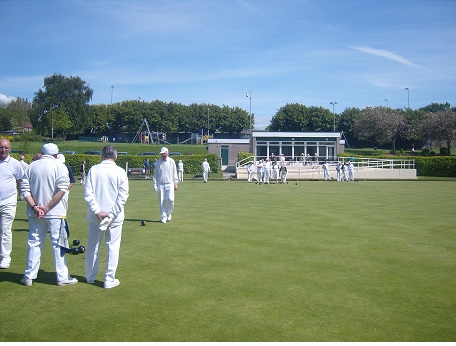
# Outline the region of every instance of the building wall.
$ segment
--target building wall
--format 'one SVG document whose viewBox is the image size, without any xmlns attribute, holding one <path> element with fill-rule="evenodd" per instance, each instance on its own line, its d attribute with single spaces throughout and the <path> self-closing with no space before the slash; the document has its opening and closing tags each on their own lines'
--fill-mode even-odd
<svg viewBox="0 0 456 346">
<path fill-rule="evenodd" d="M 208 147 L 208 152 L 213 153 L 219 156 L 220 160 L 220 167 L 221 165 L 221 154 L 222 146 L 228 146 L 228 166 L 235 166 L 237 161 L 238 153 L 241 152 L 249 152 L 250 143 L 238 143 L 230 141 L 230 142 L 217 141 L 216 143 L 212 143 L 209 140 Z"/>
</svg>

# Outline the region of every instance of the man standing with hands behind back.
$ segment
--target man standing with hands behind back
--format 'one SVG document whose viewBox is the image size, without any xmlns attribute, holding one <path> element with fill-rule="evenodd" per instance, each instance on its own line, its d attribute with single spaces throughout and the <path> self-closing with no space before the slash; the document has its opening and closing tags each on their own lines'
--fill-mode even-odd
<svg viewBox="0 0 456 346">
<path fill-rule="evenodd" d="M 164 223 L 171 220 L 174 207 L 174 191 L 178 189 L 178 176 L 175 162 L 169 155 L 168 149 L 165 147 L 161 147 L 160 153 L 162 156 L 155 164 L 153 179 L 154 191 L 158 193 L 161 217 L 161 222 Z"/>
<path fill-rule="evenodd" d="M 26 170 L 21 183 L 21 192 L 27 203 L 27 213 L 29 221 L 29 230 L 27 242 L 28 248 L 26 266 L 21 283 L 26 286 L 32 286 L 33 280 L 37 278 L 43 249 L 48 230 L 50 234 L 50 240 L 53 251 L 58 286 L 75 284 L 79 281 L 69 275 L 66 258 L 62 252 L 59 242 L 61 227 L 67 214 L 67 210 L 62 199 L 68 191 L 70 182 L 67 168 L 59 161 L 56 158 L 59 151 L 57 145 L 49 143 L 42 146 L 42 157 L 38 160 L 31 163 Z"/>
<path fill-rule="evenodd" d="M 87 204 L 88 237 L 85 256 L 85 264 L 86 280 L 88 284 L 93 284 L 98 274 L 98 270 L 100 257 L 100 244 L 104 233 L 107 247 L 106 269 L 104 275 L 104 288 L 109 289 L 117 286 L 121 283 L 115 276 L 118 265 L 121 241 L 122 230 L 124 218 L 124 207 L 129 195 L 129 184 L 127 175 L 124 169 L 116 165 L 117 153 L 116 149 L 112 145 L 106 145 L 101 152 L 102 162 L 96 165 L 92 166 L 87 175 L 84 190 L 84 198 Z"/>
</svg>

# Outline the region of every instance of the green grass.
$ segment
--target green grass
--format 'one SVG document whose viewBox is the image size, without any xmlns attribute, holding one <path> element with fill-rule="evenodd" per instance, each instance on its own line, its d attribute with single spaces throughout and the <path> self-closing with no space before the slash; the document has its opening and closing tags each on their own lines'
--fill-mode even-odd
<svg viewBox="0 0 456 346">
<path fill-rule="evenodd" d="M 39 276 L 31 288 L 19 284 L 25 265 L 27 226 L 24 202 L 20 202 L 14 226 L 13 266 L 0 272 L 0 298 L 2 306 L 0 341 L 303 341 L 456 341 L 456 335 L 456 246 L 455 181 L 374 181 L 347 183 L 307 181 L 282 185 L 258 185 L 235 181 L 183 181 L 176 194 L 176 207 L 172 221 L 164 225 L 159 222 L 158 202 L 150 181 L 136 180 L 130 182 L 131 194 L 127 203 L 118 275 L 122 285 L 110 290 L 103 289 L 101 280 L 92 285 L 81 283 L 67 287 L 56 287 L 52 256 L 47 238 Z M 71 191 L 69 219 L 71 239 L 78 238 L 85 244 L 87 229 L 81 185 L 75 185 Z M 69 255 L 68 260 L 71 274 L 82 282 L 84 275 L 83 255 Z M 104 269 L 105 245 L 103 245 L 100 272 Z M 140 226 L 141 220 L 148 220 L 145 227 Z"/>
</svg>

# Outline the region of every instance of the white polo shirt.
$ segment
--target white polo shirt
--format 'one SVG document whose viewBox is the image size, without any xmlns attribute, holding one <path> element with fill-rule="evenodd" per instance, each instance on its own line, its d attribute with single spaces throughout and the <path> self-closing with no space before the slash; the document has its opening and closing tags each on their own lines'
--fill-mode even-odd
<svg viewBox="0 0 456 346">
<path fill-rule="evenodd" d="M 40 160 L 34 161 L 27 168 L 21 183 L 21 192 L 24 197 L 31 195 L 37 205 L 46 205 L 54 196 L 59 191 L 68 192 L 69 184 L 70 185 L 68 171 L 65 165 L 50 155 L 43 155 Z M 46 218 L 59 218 L 66 217 L 67 209 L 61 199 L 53 208 L 49 210 L 45 217 Z M 27 210 L 29 217 L 34 215 L 34 212 L 29 206 Z"/>
<path fill-rule="evenodd" d="M 158 159 L 155 165 L 153 179 L 154 184 L 159 184 L 157 185 L 174 183 L 176 184 L 179 183 L 175 161 L 168 156 L 166 161 L 162 158 Z"/>
<path fill-rule="evenodd" d="M 0 206 L 2 206 L 13 203 L 17 203 L 17 181 L 23 179 L 24 172 L 21 165 L 18 160 L 8 155 L 5 160 L 0 160 Z"/>
</svg>

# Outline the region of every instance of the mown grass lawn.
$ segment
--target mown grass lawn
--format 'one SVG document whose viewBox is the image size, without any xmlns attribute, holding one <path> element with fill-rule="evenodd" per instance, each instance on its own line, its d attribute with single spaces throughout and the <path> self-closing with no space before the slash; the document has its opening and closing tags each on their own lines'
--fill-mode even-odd
<svg viewBox="0 0 456 346">
<path fill-rule="evenodd" d="M 456 181 L 374 181 L 347 183 L 312 181 L 272 185 L 259 185 L 236 181 L 214 181 L 188 180 L 181 183 L 176 195 L 176 206 L 172 222 L 160 224 L 157 198 L 149 180 L 135 180 L 130 183 L 131 193 L 127 203 L 120 262 L 117 275 L 121 282 L 119 287 L 109 290 L 102 289 L 101 273 L 95 286 L 81 283 L 67 287 L 55 286 L 55 274 L 48 238 L 39 276 L 31 288 L 19 284 L 25 265 L 27 226 L 24 202 L 20 202 L 14 226 L 13 262 L 9 269 L 0 271 L 0 298 L 2 305 L 0 341 L 337 341 L 456 341 L 456 229 L 455 199 Z M 82 186 L 76 184 L 71 191 L 69 219 L 72 239 L 77 238 L 86 243 L 85 205 L 82 198 Z M 68 260 L 71 274 L 82 282 L 84 275 L 83 255 L 69 255 Z M 147 220 L 147 226 L 140 226 L 141 220 Z"/>
</svg>

